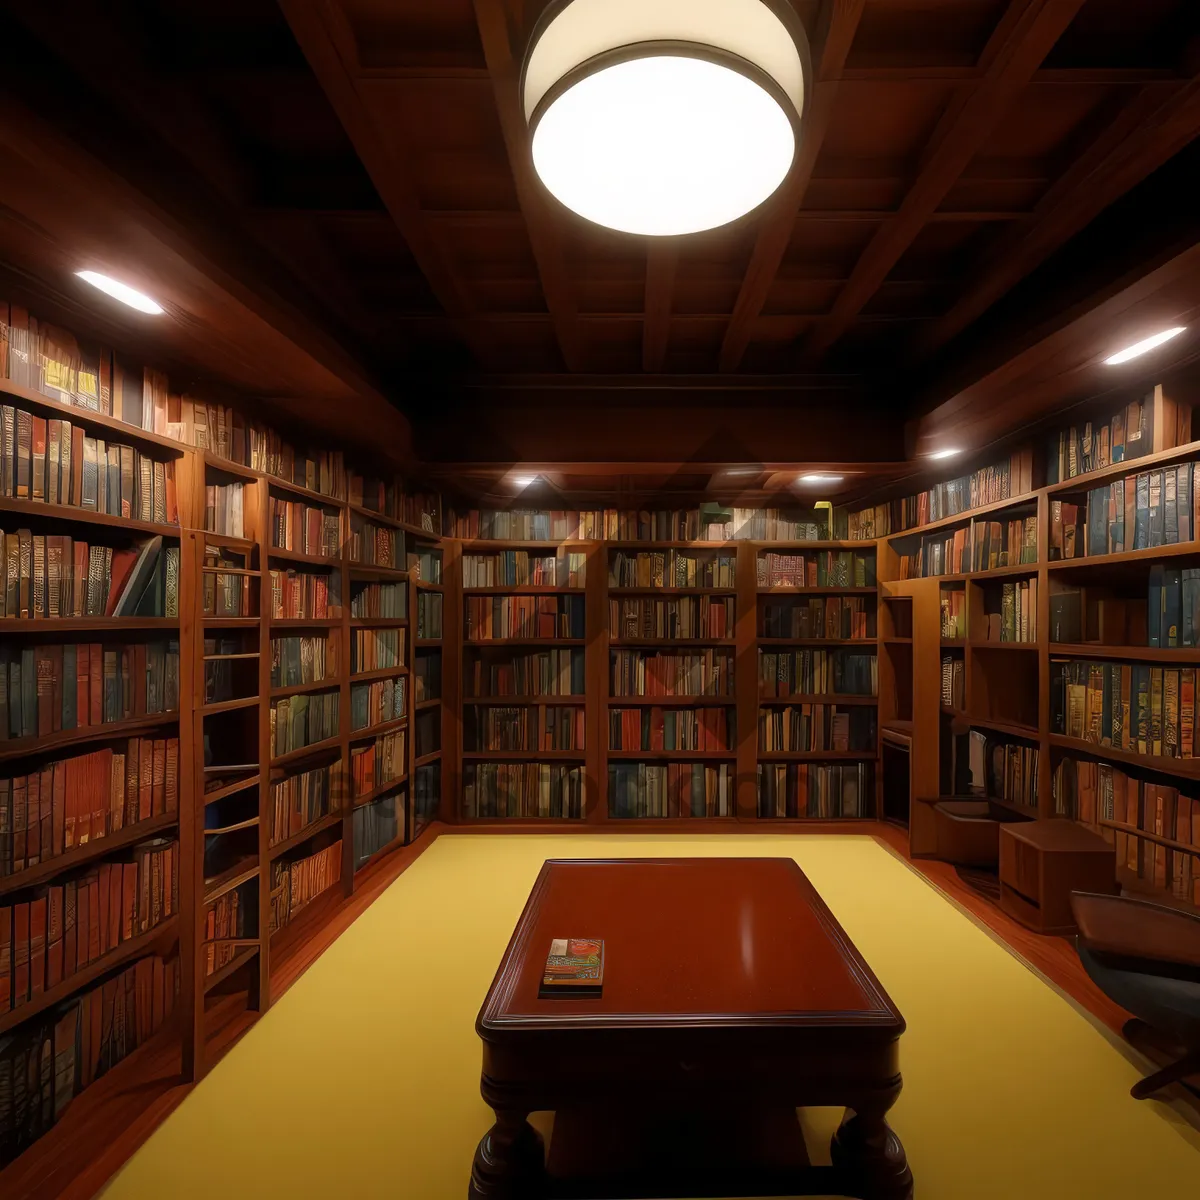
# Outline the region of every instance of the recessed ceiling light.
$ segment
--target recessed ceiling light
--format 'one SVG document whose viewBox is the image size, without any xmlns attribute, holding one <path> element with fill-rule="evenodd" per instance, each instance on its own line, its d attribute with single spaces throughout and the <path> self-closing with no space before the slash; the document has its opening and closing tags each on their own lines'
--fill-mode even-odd
<svg viewBox="0 0 1200 1200">
<path fill-rule="evenodd" d="M 721 226 L 757 208 L 777 190 L 793 164 L 808 85 L 808 50 L 805 32 L 790 6 L 767 0 L 574 0 L 549 6 L 534 33 L 521 76 L 522 103 L 530 131 L 533 164 L 540 181 L 566 207 L 601 226 L 638 235 L 683 235 Z"/>
<path fill-rule="evenodd" d="M 100 273 L 91 271 L 78 271 L 77 276 L 108 295 L 141 312 L 151 314 L 161 314 L 164 310 L 158 303 L 144 294 L 120 282 Z"/>
<path fill-rule="evenodd" d="M 762 468 L 758 467 L 746 467 L 742 468 L 724 468 L 720 473 L 729 477 L 744 477 L 757 476 L 762 473 Z"/>
<path fill-rule="evenodd" d="M 514 486 L 523 488 L 531 486 L 539 481 L 538 475 L 523 475 L 514 477 L 512 480 Z"/>
<path fill-rule="evenodd" d="M 947 448 L 930 453 L 929 457 L 935 460 L 941 460 L 950 458 L 956 456 L 962 452 L 956 448 Z"/>
<path fill-rule="evenodd" d="M 842 483 L 844 479 L 842 475 L 819 473 L 811 473 L 799 476 L 797 483 L 806 486 L 830 486 Z"/>
<path fill-rule="evenodd" d="M 1186 327 L 1174 327 L 1162 331 L 1150 337 L 1144 339 L 1126 348 L 1104 360 L 1106 365 L 1118 365 L 1137 357 L 1153 349 L 1177 336 L 1185 331 Z"/>
</svg>

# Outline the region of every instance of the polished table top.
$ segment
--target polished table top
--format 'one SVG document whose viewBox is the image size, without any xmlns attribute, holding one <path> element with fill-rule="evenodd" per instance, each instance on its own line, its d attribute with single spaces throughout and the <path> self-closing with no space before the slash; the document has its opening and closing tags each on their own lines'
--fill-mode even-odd
<svg viewBox="0 0 1200 1200">
<path fill-rule="evenodd" d="M 794 860 L 782 858 L 659 859 L 546 861 L 479 1016 L 478 1031 L 487 1041 L 521 1030 L 694 1027 L 703 1026 L 853 1028 L 895 1039 L 904 1030 L 904 1019 Z M 604 986 L 599 998 L 538 998 L 542 971 L 553 938 L 600 938 L 605 940 Z"/>
</svg>

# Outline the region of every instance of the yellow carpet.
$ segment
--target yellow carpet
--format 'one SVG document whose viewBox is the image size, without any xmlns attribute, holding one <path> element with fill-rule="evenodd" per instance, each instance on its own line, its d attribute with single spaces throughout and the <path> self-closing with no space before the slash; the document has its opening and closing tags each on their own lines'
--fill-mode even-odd
<svg viewBox="0 0 1200 1200">
<path fill-rule="evenodd" d="M 913 871 L 870 838 L 849 836 L 453 836 L 443 836 L 353 925 L 216 1068 L 108 1186 L 107 1200 L 267 1197 L 386 1197 L 404 1200 L 463 1200 L 474 1146 L 492 1120 L 478 1092 L 480 1053 L 473 1021 L 541 862 L 548 857 L 794 855 L 905 1015 L 909 1026 L 900 1046 L 905 1089 L 889 1119 L 906 1146 L 919 1200 L 1090 1200 L 1194 1194 L 1200 1174 L 1200 1141 L 1167 1106 L 1128 1097 L 1139 1072 L 1091 1023 Z M 819 1109 L 806 1118 L 814 1161 L 827 1161 L 827 1141 L 841 1114 Z"/>
</svg>

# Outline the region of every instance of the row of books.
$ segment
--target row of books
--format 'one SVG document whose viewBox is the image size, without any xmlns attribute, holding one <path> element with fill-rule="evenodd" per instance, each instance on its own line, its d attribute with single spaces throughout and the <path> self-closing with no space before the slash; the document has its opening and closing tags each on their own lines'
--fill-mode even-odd
<svg viewBox="0 0 1200 1200">
<path fill-rule="evenodd" d="M 271 617 L 276 620 L 295 619 L 322 620 L 341 616 L 340 574 L 336 571 L 321 573 L 271 569 L 269 574 L 271 593 Z"/>
<path fill-rule="evenodd" d="M 1196 733 L 1200 726 L 1197 716 L 1196 669 L 1124 663 L 1050 659 L 1051 725 L 1052 732 L 1153 757 L 1191 758 L 1200 753 Z"/>
<path fill-rule="evenodd" d="M 223 484 L 205 484 L 204 530 L 229 537 L 241 538 L 245 537 L 245 482 L 236 481 Z"/>
<path fill-rule="evenodd" d="M 1189 462 L 1129 475 L 1088 491 L 1085 514 L 1086 537 L 1081 541 L 1077 534 L 1070 554 L 1064 541 L 1061 557 L 1096 556 L 1191 542 L 1200 528 L 1200 498 L 1194 485 L 1194 463 Z M 1068 506 L 1063 504 L 1064 521 L 1069 520 Z"/>
<path fill-rule="evenodd" d="M 339 672 L 337 639 L 320 634 L 311 636 L 272 636 L 271 641 L 271 673 L 270 684 L 272 688 L 288 688 L 335 678 Z"/>
<path fill-rule="evenodd" d="M 504 818 L 553 818 L 582 819 L 584 815 L 584 771 L 581 766 L 555 763 L 520 762 L 470 762 L 464 764 L 462 811 L 464 817 L 471 819 Z"/>
<path fill-rule="evenodd" d="M 584 597 L 577 595 L 517 596 L 468 596 L 465 600 L 465 638 L 471 642 L 516 638 L 582 638 L 586 635 Z M 418 599 L 442 598 L 437 595 Z"/>
<path fill-rule="evenodd" d="M 863 762 L 852 764 L 783 763 L 759 763 L 757 767 L 758 795 L 758 816 L 762 818 L 792 818 L 838 819 L 871 816 L 874 810 L 874 784 L 873 763 Z"/>
<path fill-rule="evenodd" d="M 352 629 L 351 634 L 351 673 L 357 673 L 405 666 L 404 651 L 405 645 L 401 629 Z"/>
<path fill-rule="evenodd" d="M 695 541 L 766 540 L 809 541 L 829 538 L 830 520 L 828 510 L 729 507 L 707 502 L 695 508 L 654 510 L 576 509 L 444 510 L 443 535 L 470 540 L 554 541 L 577 540 L 641 541 Z"/>
<path fill-rule="evenodd" d="M 1036 642 L 1038 637 L 1037 607 L 1038 582 L 1036 577 L 1004 582 L 1000 590 L 1000 611 L 984 610 L 983 640 L 990 642 L 1029 643 Z"/>
<path fill-rule="evenodd" d="M 96 643 L 60 643 L 30 646 L 0 645 L 0 739 L 44 737 L 63 731 L 179 711 L 179 644 L 173 639 L 126 644 Z"/>
<path fill-rule="evenodd" d="M 608 798 L 608 815 L 618 819 L 729 817 L 735 815 L 736 799 L 734 763 L 707 764 L 694 762 L 664 763 L 609 763 Z"/>
<path fill-rule="evenodd" d="M 83 542 L 66 535 L 41 535 L 24 528 L 8 533 L 0 529 L 0 566 L 5 584 L 0 590 L 0 618 L 49 619 L 98 616 L 178 616 L 179 545 L 164 546 L 162 537 L 149 538 L 129 548 Z"/>
<path fill-rule="evenodd" d="M 350 608 L 351 617 L 361 619 L 402 619 L 408 617 L 408 585 L 404 583 L 374 583 L 355 583 L 352 589 Z"/>
<path fill-rule="evenodd" d="M 351 747 L 351 778 L 354 797 L 362 796 L 385 783 L 401 780 L 407 772 L 407 730 L 403 728 L 375 737 L 371 742 Z"/>
<path fill-rule="evenodd" d="M 417 598 L 417 615 L 416 638 L 423 640 L 440 640 L 443 635 L 443 597 L 441 593 L 419 592 Z"/>
<path fill-rule="evenodd" d="M 347 549 L 350 562 L 399 570 L 407 569 L 404 532 L 393 527 L 378 525 L 352 512 L 349 521 L 350 531 Z"/>
<path fill-rule="evenodd" d="M 109 747 L 41 764 L 34 772 L 0 779 L 0 878 L 52 860 L 75 847 L 92 843 L 152 818 L 178 812 L 179 742 L 175 737 L 129 739 L 121 750 Z"/>
<path fill-rule="evenodd" d="M 414 699 L 416 703 L 441 697 L 441 649 L 421 649 L 416 654 L 412 669 Z"/>
<path fill-rule="evenodd" d="M 130 849 L 128 861 L 104 862 L 64 882 L 39 889 L 31 899 L 0 907 L 0 1014 L 16 1010 L 72 978 L 85 967 L 168 920 L 179 911 L 179 843 L 156 839 Z"/>
<path fill-rule="evenodd" d="M 997 738 L 989 733 L 974 729 L 969 732 L 968 763 L 972 787 L 984 795 L 1035 808 L 1038 804 L 1039 749 L 1036 745 Z"/>
<path fill-rule="evenodd" d="M 328 889 L 334 887 L 341 879 L 342 857 L 342 844 L 339 840 L 310 855 L 291 861 L 277 860 L 271 863 L 270 882 L 270 933 L 285 927 L 309 904 Z"/>
<path fill-rule="evenodd" d="M 773 697 L 810 694 L 876 695 L 878 690 L 878 668 L 876 654 L 844 650 L 804 649 L 777 652 L 759 649 L 760 694 L 765 697 Z"/>
<path fill-rule="evenodd" d="M 374 475 L 366 475 L 350 467 L 347 472 L 347 499 L 350 505 L 365 509 L 398 520 L 404 520 L 404 482 L 397 474 L 385 478 Z"/>
<path fill-rule="evenodd" d="M 1104 588 L 1061 587 L 1052 593 L 1050 603 L 1052 639 L 1059 642 L 1095 641 L 1105 645 L 1145 645 L 1161 648 L 1194 648 L 1200 641 L 1200 569 L 1155 565 L 1149 568 L 1146 600 L 1109 596 Z"/>
<path fill-rule="evenodd" d="M 179 520 L 173 462 L 156 459 L 129 445 L 90 436 L 83 427 L 64 420 L 46 418 L 13 405 L 0 405 L 0 496 L 67 507 L 148 522 L 177 525 Z"/>
<path fill-rule="evenodd" d="M 874 553 L 826 550 L 801 554 L 785 554 L 772 551 L 759 553 L 757 560 L 757 587 L 762 588 L 791 587 L 868 587 L 876 585 L 876 559 Z"/>
<path fill-rule="evenodd" d="M 464 713 L 466 749 L 471 752 L 580 750 L 584 748 L 585 709 L 581 706 L 547 707 L 543 709 L 526 706 L 490 706 L 468 706 Z"/>
<path fill-rule="evenodd" d="M 353 841 L 355 870 L 366 863 L 372 856 L 397 840 L 404 830 L 404 796 L 402 791 L 397 791 L 355 809 L 353 816 Z"/>
<path fill-rule="evenodd" d="M 970 531 L 966 526 L 955 529 L 922 536 L 915 552 L 899 555 L 900 579 L 937 577 L 968 572 L 971 568 L 972 554 Z"/>
<path fill-rule="evenodd" d="M 1111 764 L 1065 758 L 1056 767 L 1052 781 L 1056 813 L 1087 823 L 1114 844 L 1116 861 L 1147 884 L 1193 904 L 1200 904 L 1200 800 L 1181 794 L 1177 788 L 1139 779 Z M 1177 842 L 1182 846 L 1194 847 L 1194 851 L 1179 849 L 1139 835 L 1139 831 Z M 1114 829 L 1107 821 L 1127 828 Z"/>
<path fill-rule="evenodd" d="M 1049 436 L 1046 464 L 1047 484 L 1056 484 L 1110 465 L 1142 457 L 1154 451 L 1154 396 L 1152 392 L 1121 405 L 1108 420 L 1089 420 L 1059 430 Z M 1188 410 L 1171 405 L 1169 437 L 1163 448 L 1182 444 L 1188 440 L 1188 431 L 1180 427 L 1180 418 L 1189 415 Z"/>
<path fill-rule="evenodd" d="M 871 539 L 885 536 L 1025 494 L 1033 489 L 1033 452 L 1031 447 L 1013 453 L 1009 458 L 962 476 L 935 484 L 923 492 L 889 501 L 848 515 L 846 537 L 853 539 Z"/>
<path fill-rule="evenodd" d="M 353 732 L 371 728 L 403 718 L 406 714 L 407 679 L 403 676 L 351 685 L 351 728 Z"/>
<path fill-rule="evenodd" d="M 340 696 L 336 690 L 293 696 L 273 702 L 270 708 L 270 752 L 272 757 L 277 757 L 316 743 L 338 736 Z"/>
<path fill-rule="evenodd" d="M 732 596 L 701 595 L 663 598 L 645 597 L 622 597 L 609 599 L 609 633 L 613 639 L 652 639 L 733 638 L 736 602 Z"/>
<path fill-rule="evenodd" d="M 178 956 L 168 960 L 148 955 L 56 1008 L 44 1012 L 0 1041 L 0 1168 L 17 1158 L 64 1117 L 76 1096 L 150 1039 L 173 1014 L 179 991 L 180 967 Z"/>
<path fill-rule="evenodd" d="M 224 893 L 206 906 L 204 916 L 204 935 L 205 977 L 210 976 L 233 960 L 242 948 L 233 943 L 247 939 L 247 929 L 257 925 L 257 913 L 255 905 L 255 888 L 250 882 Z"/>
<path fill-rule="evenodd" d="M 971 526 L 972 570 L 981 571 L 1037 563 L 1037 518 L 1035 514 L 1003 521 L 993 520 L 973 520 Z"/>
<path fill-rule="evenodd" d="M 965 709 L 965 662 L 961 656 L 943 653 L 941 657 L 941 704 L 961 711 Z"/>
<path fill-rule="evenodd" d="M 792 638 L 869 639 L 875 637 L 876 603 L 863 596 L 827 596 L 793 599 L 761 604 L 759 636 L 770 638 Z"/>
<path fill-rule="evenodd" d="M 968 610 L 966 592 L 961 588 L 949 588 L 943 587 L 940 591 L 940 615 L 941 637 L 949 639 L 962 639 L 968 636 Z"/>
<path fill-rule="evenodd" d="M 734 657 L 732 651 L 709 649 L 695 652 L 647 652 L 636 650 L 618 650 L 611 652 L 610 677 L 610 696 L 673 696 L 732 695 L 734 686 Z"/>
<path fill-rule="evenodd" d="M 782 707 L 760 708 L 758 718 L 758 747 L 763 752 L 842 752 L 859 750 L 874 753 L 877 745 L 876 710 L 874 706 L 857 705 L 846 708 L 820 703 L 805 703 Z"/>
<path fill-rule="evenodd" d="M 610 587 L 665 588 L 731 588 L 735 587 L 736 555 L 700 553 L 675 549 L 660 551 L 612 551 L 609 558 L 608 581 Z"/>
<path fill-rule="evenodd" d="M 211 545 L 205 545 L 201 576 L 201 593 L 203 614 L 213 617 L 242 617 L 258 615 L 258 580 L 249 573 L 239 573 L 247 570 L 247 557 Z"/>
<path fill-rule="evenodd" d="M 609 708 L 609 749 L 616 751 L 719 751 L 732 750 L 732 710 L 721 706 L 708 706 L 695 709 L 653 707 L 626 708 Z"/>
<path fill-rule="evenodd" d="M 506 550 L 485 554 L 465 554 L 462 558 L 462 580 L 464 588 L 487 588 L 503 586 L 531 586 L 583 588 L 586 581 L 586 554 L 578 551 L 562 551 L 557 554 L 534 554 L 521 550 Z"/>
<path fill-rule="evenodd" d="M 442 510 L 440 494 L 420 491 L 406 491 L 402 499 L 402 508 L 401 519 L 407 524 L 420 529 L 429 534 L 438 535 L 442 528 Z"/>
<path fill-rule="evenodd" d="M 409 550 L 407 557 L 407 564 L 410 571 L 416 568 L 418 581 L 434 585 L 441 585 L 443 580 L 443 555 L 440 549 L 427 548 L 418 546 Z"/>
<path fill-rule="evenodd" d="M 334 787 L 342 769 L 342 762 L 338 760 L 287 777 L 271 784 L 268 830 L 269 845 L 274 846 L 300 833 L 307 827 L 333 811 L 335 807 Z"/>
<path fill-rule="evenodd" d="M 269 503 L 270 544 L 272 548 L 335 559 L 341 554 L 341 520 L 339 511 L 306 502 L 271 496 Z"/>
<path fill-rule="evenodd" d="M 582 649 L 565 648 L 522 652 L 506 651 L 504 657 L 475 658 L 466 662 L 465 689 L 468 698 L 523 696 L 583 695 L 585 691 L 585 655 Z"/>
</svg>

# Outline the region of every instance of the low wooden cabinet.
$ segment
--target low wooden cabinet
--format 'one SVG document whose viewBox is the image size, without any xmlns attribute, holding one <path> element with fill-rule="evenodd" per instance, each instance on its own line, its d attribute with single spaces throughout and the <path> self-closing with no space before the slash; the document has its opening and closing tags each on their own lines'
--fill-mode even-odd
<svg viewBox="0 0 1200 1200">
<path fill-rule="evenodd" d="M 1070 819 L 1049 819 L 1002 825 L 1000 829 L 1000 904 L 1006 914 L 1037 933 L 1068 934 L 1076 930 L 1069 902 L 1072 890 L 1107 893 L 1116 892 L 1114 848 L 1104 838 Z"/>
</svg>

